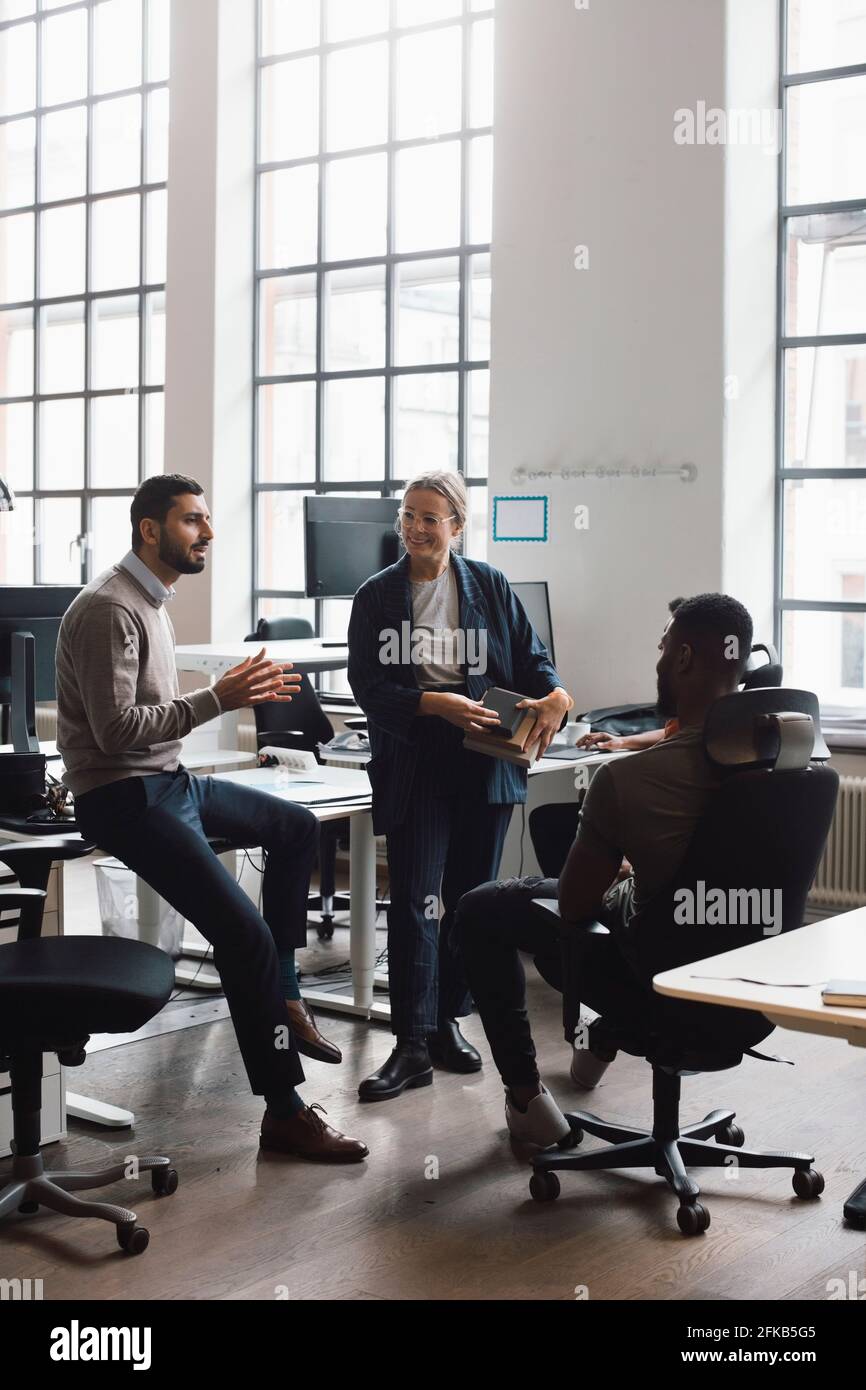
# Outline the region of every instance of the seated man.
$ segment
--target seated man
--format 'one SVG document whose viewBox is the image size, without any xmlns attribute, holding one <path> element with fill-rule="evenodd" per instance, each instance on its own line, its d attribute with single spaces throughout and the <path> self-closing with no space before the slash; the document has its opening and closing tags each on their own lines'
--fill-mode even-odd
<svg viewBox="0 0 866 1390">
<path fill-rule="evenodd" d="M 305 1105 L 295 1088 L 304 1079 L 298 1052 L 339 1063 L 341 1052 L 320 1035 L 299 992 L 293 950 L 305 943 L 308 887 L 318 839 L 318 823 L 310 811 L 246 786 L 190 775 L 178 761 L 183 736 L 224 712 L 291 697 L 300 680 L 258 652 L 224 675 L 214 686 L 180 696 L 174 653 L 174 632 L 167 610 L 179 575 L 201 573 L 214 535 L 200 485 L 188 477 L 172 475 L 151 477 L 140 486 L 131 506 L 132 551 L 84 588 L 64 616 L 57 647 L 58 742 L 81 833 L 124 862 L 186 918 L 211 942 L 252 1091 L 266 1100 L 261 1147 L 324 1162 L 360 1161 L 367 1147 L 327 1126 L 315 1107 Z M 210 848 L 208 834 L 261 845 L 268 857 L 263 879 L 263 916 Z"/>
<path fill-rule="evenodd" d="M 746 609 L 732 597 L 706 593 L 679 603 L 662 636 L 657 671 L 659 707 L 678 724 L 656 746 L 598 768 L 586 794 L 576 837 L 559 880 L 532 877 L 482 885 L 465 895 L 458 906 L 456 927 L 471 991 L 506 1090 L 506 1120 L 513 1137 L 545 1147 L 566 1136 L 569 1125 L 539 1077 L 525 1003 L 525 979 L 519 952 L 531 953 L 545 979 L 561 988 L 561 951 L 556 920 L 531 907 L 533 897 L 557 898 L 565 921 L 596 918 L 610 929 L 603 969 L 594 968 L 591 950 L 579 984 L 579 1000 L 602 1015 L 611 1011 L 640 1023 L 647 1010 L 646 990 L 634 969 L 630 938 L 631 919 L 670 881 L 682 861 L 707 800 L 721 779 L 704 754 L 702 731 L 706 713 L 716 700 L 737 690 L 752 644 L 752 621 Z M 578 1086 L 593 1087 L 606 1067 L 605 1058 L 575 1049 L 571 1075 Z"/>
</svg>

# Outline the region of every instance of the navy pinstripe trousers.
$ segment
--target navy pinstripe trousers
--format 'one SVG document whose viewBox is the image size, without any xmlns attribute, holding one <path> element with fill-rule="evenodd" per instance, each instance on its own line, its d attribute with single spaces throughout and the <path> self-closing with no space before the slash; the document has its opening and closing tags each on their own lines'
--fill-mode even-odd
<svg viewBox="0 0 866 1390">
<path fill-rule="evenodd" d="M 471 1013 L 472 1004 L 463 964 L 451 930 L 457 905 L 465 892 L 497 877 L 513 805 L 488 805 L 479 773 L 479 756 L 463 752 L 461 731 L 439 720 L 431 720 L 404 821 L 386 835 L 391 890 L 388 914 L 389 982 L 392 1032 L 401 1038 L 421 1040 L 447 1020 Z"/>
</svg>

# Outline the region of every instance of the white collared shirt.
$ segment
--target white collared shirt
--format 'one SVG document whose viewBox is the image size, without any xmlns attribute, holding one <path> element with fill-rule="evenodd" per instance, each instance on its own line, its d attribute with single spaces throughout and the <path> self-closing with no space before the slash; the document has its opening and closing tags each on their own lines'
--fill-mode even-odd
<svg viewBox="0 0 866 1390">
<path fill-rule="evenodd" d="M 124 558 L 118 564 L 130 573 L 154 600 L 161 604 L 174 599 L 176 595 L 176 591 L 174 587 L 167 588 L 133 550 L 130 550 Z"/>
</svg>

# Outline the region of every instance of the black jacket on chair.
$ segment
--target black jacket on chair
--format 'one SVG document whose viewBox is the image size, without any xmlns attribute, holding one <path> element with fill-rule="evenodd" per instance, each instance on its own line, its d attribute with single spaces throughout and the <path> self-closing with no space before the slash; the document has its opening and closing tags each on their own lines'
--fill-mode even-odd
<svg viewBox="0 0 866 1390">
<path fill-rule="evenodd" d="M 369 579 L 355 595 L 349 627 L 349 682 L 358 705 L 367 715 L 372 757 L 367 767 L 373 790 L 373 816 L 375 833 L 386 833 L 404 819 L 419 753 L 416 718 L 422 692 L 417 684 L 417 669 L 401 641 L 400 662 L 386 666 L 379 658 L 387 633 L 411 633 L 412 613 L 408 554 L 394 565 Z M 495 685 L 537 700 L 563 684 L 543 645 L 504 575 L 486 563 L 452 555 L 459 595 L 459 629 L 485 634 L 486 668 L 483 674 L 464 667 L 467 697 L 478 701 L 487 689 Z M 526 771 L 497 758 L 488 758 L 486 791 L 489 804 L 517 804 L 526 801 Z"/>
</svg>

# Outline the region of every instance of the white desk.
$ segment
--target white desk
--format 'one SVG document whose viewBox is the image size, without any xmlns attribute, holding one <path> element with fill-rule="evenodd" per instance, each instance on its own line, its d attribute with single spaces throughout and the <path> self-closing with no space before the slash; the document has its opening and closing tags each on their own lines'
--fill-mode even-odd
<svg viewBox="0 0 866 1390">
<path fill-rule="evenodd" d="M 866 979 L 866 907 L 807 925 L 799 929 L 661 973 L 654 978 L 654 988 L 663 995 L 698 1002 L 730 1006 L 762 1012 L 774 1025 L 804 1032 L 838 1037 L 855 1046 L 866 1047 L 866 1010 L 823 1005 L 820 988 L 832 979 Z"/>
<path fill-rule="evenodd" d="M 524 828 L 526 818 L 535 806 L 552 802 L 574 802 L 578 790 L 590 780 L 594 772 L 603 764 L 618 758 L 632 756 L 631 752 L 597 753 L 571 758 L 546 758 L 534 763 L 528 771 L 528 799 L 524 815 L 519 812 L 512 817 L 506 836 L 499 873 L 500 878 L 540 872 L 531 845 L 526 843 Z M 354 750 L 335 750 L 321 755 L 327 764 L 363 767 L 370 759 L 370 751 Z M 578 783 L 576 773 L 586 768 L 585 783 Z M 553 778 L 549 774 L 565 774 Z"/>
<path fill-rule="evenodd" d="M 866 1010 L 825 1006 L 821 1001 L 821 986 L 833 978 L 866 979 L 866 908 L 860 908 L 756 943 L 659 974 L 654 980 L 654 988 L 665 996 L 759 1011 L 779 1027 L 844 1038 L 852 1045 L 866 1047 Z"/>
<path fill-rule="evenodd" d="M 561 771 L 573 771 L 582 765 L 592 770 L 605 763 L 630 754 L 621 752 L 609 753 L 600 752 L 585 756 L 570 758 L 543 758 L 535 763 L 527 770 L 529 777 Z M 358 749 L 331 749 L 320 747 L 319 753 L 326 764 L 339 764 L 364 766 L 369 762 L 371 755 L 370 750 Z"/>
<path fill-rule="evenodd" d="M 279 662 L 291 662 L 294 669 L 308 674 L 327 671 L 345 669 L 348 664 L 348 646 L 327 646 L 320 641 L 311 639 L 256 643 L 242 641 L 177 646 L 175 655 L 178 671 L 206 673 L 215 681 L 226 671 L 238 665 L 264 647 L 269 659 Z M 240 710 L 222 714 L 218 723 L 218 746 L 222 748 L 236 748 L 238 744 L 238 729 Z"/>
<path fill-rule="evenodd" d="M 255 763 L 258 756 L 254 753 L 223 747 L 197 747 L 193 749 L 182 749 L 181 761 L 188 770 L 195 771 L 205 768 L 226 769 Z M 53 765 L 47 770 L 54 776 L 61 778 L 64 769 L 55 740 L 39 740 L 39 749 Z M 0 745 L 0 753 L 14 752 L 12 744 Z"/>
</svg>

